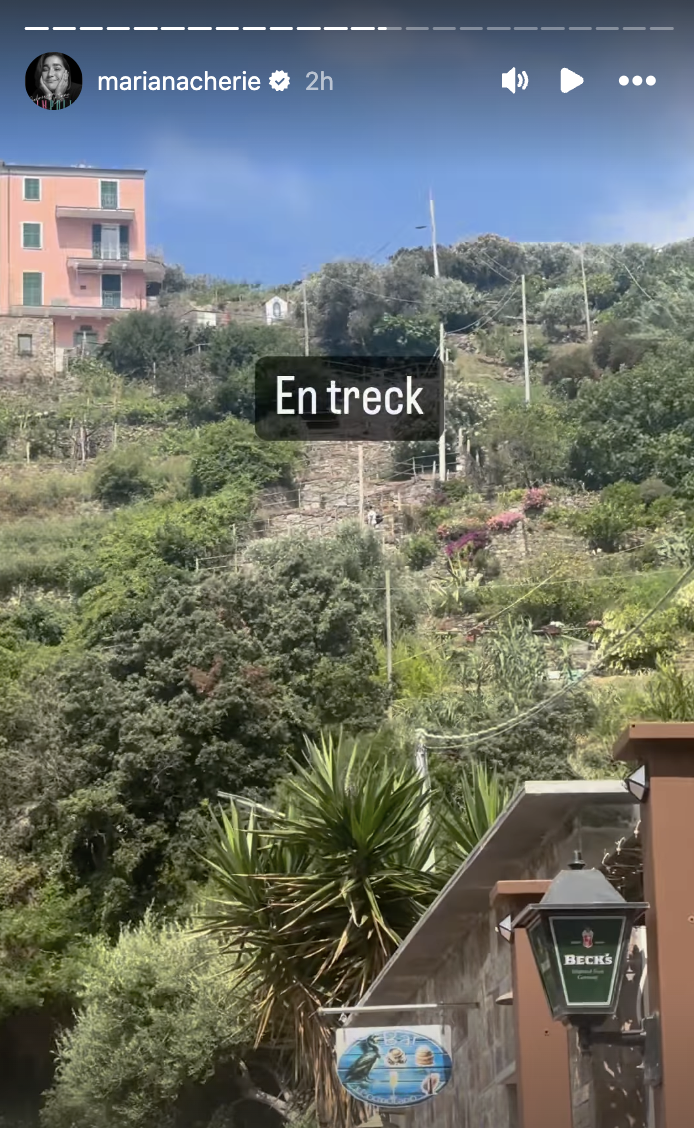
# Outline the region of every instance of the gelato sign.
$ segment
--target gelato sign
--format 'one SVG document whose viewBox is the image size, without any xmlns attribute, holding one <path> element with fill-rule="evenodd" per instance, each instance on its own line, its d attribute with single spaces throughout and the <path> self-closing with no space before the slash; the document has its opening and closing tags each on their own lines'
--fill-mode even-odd
<svg viewBox="0 0 694 1128">
<path fill-rule="evenodd" d="M 624 916 L 572 916 L 563 914 L 548 917 L 550 937 L 539 921 L 528 930 L 529 938 L 546 985 L 555 989 L 550 992 L 555 998 L 563 996 L 563 1005 L 577 1010 L 611 1006 L 616 998 L 617 979 L 626 923 Z"/>
<path fill-rule="evenodd" d="M 442 1090 L 450 1079 L 452 1068 L 450 1052 L 451 1040 L 450 1027 L 432 1026 L 416 1026 L 411 1028 L 397 1027 L 375 1028 L 351 1028 L 336 1031 L 337 1072 L 340 1082 L 350 1095 L 360 1101 L 382 1108 L 406 1107 L 428 1100 Z"/>
</svg>

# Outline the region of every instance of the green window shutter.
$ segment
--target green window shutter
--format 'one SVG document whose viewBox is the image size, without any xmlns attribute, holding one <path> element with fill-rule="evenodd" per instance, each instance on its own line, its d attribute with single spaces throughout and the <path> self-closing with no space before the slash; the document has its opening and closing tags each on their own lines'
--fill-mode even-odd
<svg viewBox="0 0 694 1128">
<path fill-rule="evenodd" d="M 27 249 L 41 249 L 41 228 L 39 223 L 24 222 L 23 225 L 23 247 Z"/>
<path fill-rule="evenodd" d="M 129 229 L 127 225 L 120 225 L 119 237 L 120 245 L 120 259 L 129 259 Z"/>
<path fill-rule="evenodd" d="M 40 272 L 23 272 L 23 306 L 42 306 L 42 276 Z"/>
<path fill-rule="evenodd" d="M 92 224 L 93 258 L 101 258 L 101 224 Z"/>
<path fill-rule="evenodd" d="M 105 209 L 114 209 L 118 207 L 118 190 L 116 181 L 101 181 L 101 207 Z"/>
<path fill-rule="evenodd" d="M 40 198 L 40 182 L 38 178 L 25 178 L 24 183 L 24 196 L 25 200 L 29 200 L 38 201 Z"/>
</svg>

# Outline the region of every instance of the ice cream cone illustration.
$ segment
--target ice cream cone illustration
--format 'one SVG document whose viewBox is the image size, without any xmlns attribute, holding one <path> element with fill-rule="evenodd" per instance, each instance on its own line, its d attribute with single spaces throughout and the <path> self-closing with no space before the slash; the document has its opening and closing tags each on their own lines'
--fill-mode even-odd
<svg viewBox="0 0 694 1128">
<path fill-rule="evenodd" d="M 392 1070 L 389 1075 L 391 1090 L 394 1099 L 395 1094 L 395 1090 L 397 1086 L 399 1078 L 398 1071 Z"/>
</svg>

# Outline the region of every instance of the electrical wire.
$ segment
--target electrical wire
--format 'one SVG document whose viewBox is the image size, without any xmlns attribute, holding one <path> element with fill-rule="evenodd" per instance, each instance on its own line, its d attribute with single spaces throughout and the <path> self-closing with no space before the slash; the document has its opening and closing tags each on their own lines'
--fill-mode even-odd
<svg viewBox="0 0 694 1128">
<path fill-rule="evenodd" d="M 607 648 L 602 657 L 588 667 L 573 681 L 569 683 L 560 690 L 506 721 L 492 727 L 472 733 L 452 734 L 437 734 L 422 730 L 422 734 L 427 740 L 442 741 L 437 750 L 467 746 L 510 731 L 530 718 L 544 711 L 569 693 L 597 670 L 606 664 L 614 653 L 629 639 L 639 632 L 654 615 L 671 601 L 680 589 L 694 573 L 694 563 L 683 572 L 679 579 L 642 617 L 618 642 Z"/>
</svg>

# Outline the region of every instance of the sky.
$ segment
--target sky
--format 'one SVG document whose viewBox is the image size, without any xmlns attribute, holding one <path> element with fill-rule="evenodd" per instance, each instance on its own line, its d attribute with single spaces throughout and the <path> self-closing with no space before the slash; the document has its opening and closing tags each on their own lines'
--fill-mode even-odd
<svg viewBox="0 0 694 1128">
<path fill-rule="evenodd" d="M 8 4 L 1 15 L 4 103 L 0 158 L 9 163 L 147 168 L 147 241 L 187 271 L 276 285 L 291 282 L 329 261 L 346 257 L 382 260 L 400 247 L 417 245 L 428 238 L 428 196 L 435 196 L 438 242 L 449 243 L 486 232 L 529 241 L 643 241 L 661 244 L 694 234 L 694 167 L 691 64 L 694 18 L 680 2 L 578 4 L 409 2 L 313 4 L 239 3 L 200 0 L 200 4 L 119 2 L 112 13 L 84 0 L 37 1 L 21 15 Z M 35 107 L 25 91 L 25 71 L 37 55 L 54 49 L 75 58 L 83 73 L 83 91 L 73 106 L 54 114 Z M 99 76 L 142 74 L 155 75 L 258 75 L 257 91 L 99 91 Z M 511 93 L 501 85 L 501 74 L 513 67 L 528 74 L 528 88 Z M 402 31 L 300 31 L 295 28 L 326 25 L 402 27 Z M 584 84 L 563 95 L 558 81 L 562 66 L 583 76 Z M 331 76 L 333 89 L 306 91 L 312 72 Z M 129 31 L 53 30 L 86 27 L 108 19 Z M 288 89 L 272 90 L 268 76 L 278 69 L 290 74 Z M 655 76 L 656 85 L 620 86 L 619 76 Z M 675 31 L 624 31 L 624 26 L 673 26 Z M 244 26 L 290 26 L 292 31 L 243 31 Z M 488 31 L 506 25 L 538 31 Z M 239 31 L 215 31 L 234 23 Z M 564 31 L 538 30 L 563 25 Z"/>
</svg>

